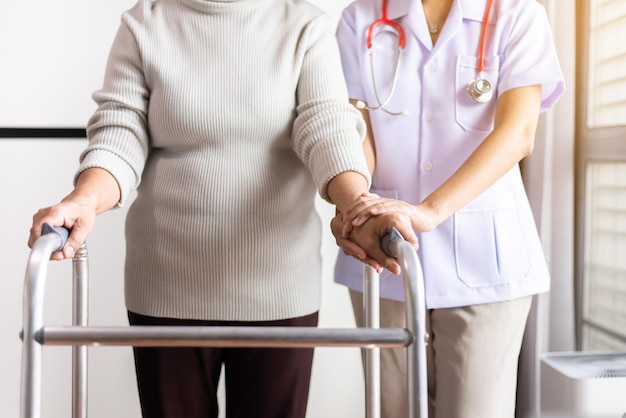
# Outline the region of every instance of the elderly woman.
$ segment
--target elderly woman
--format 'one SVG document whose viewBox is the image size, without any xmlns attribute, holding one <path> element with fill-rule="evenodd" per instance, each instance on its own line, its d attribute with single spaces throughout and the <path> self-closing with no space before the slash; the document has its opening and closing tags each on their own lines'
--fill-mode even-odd
<svg viewBox="0 0 626 418">
<path fill-rule="evenodd" d="M 70 258 L 92 229 L 97 214 L 125 204 L 131 191 L 138 192 L 127 213 L 126 231 L 125 297 L 130 325 L 257 325 L 316 326 L 320 307 L 321 271 L 321 224 L 313 203 L 317 192 L 342 210 L 369 188 L 369 174 L 362 149 L 365 126 L 361 115 L 349 103 L 331 20 L 318 9 L 298 0 L 142 0 L 124 14 L 110 53 L 103 87 L 93 95 L 98 106 L 87 127 L 89 142 L 81 157 L 73 191 L 58 204 L 41 210 L 34 217 L 29 244 L 39 236 L 43 222 L 72 229 L 67 245 L 53 259 Z M 226 373 L 226 411 L 228 418 L 305 418 L 313 350 L 298 348 L 182 348 L 136 348 L 134 352 L 140 402 L 144 417 L 218 417 L 216 389 L 223 365 Z M 379 256 L 380 265 L 397 268 L 393 260 Z M 402 228 L 402 219 L 389 220 L 388 224 Z"/>
</svg>

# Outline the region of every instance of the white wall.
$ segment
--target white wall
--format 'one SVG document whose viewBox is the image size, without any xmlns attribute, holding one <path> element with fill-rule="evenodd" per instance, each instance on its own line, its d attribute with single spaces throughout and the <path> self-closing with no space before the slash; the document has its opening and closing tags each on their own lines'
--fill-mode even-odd
<svg viewBox="0 0 626 418">
<path fill-rule="evenodd" d="M 135 0 L 61 0 L 53 2 L 41 0 L 3 0 L 0 5 L 0 127 L 83 127 L 94 107 L 89 95 L 100 86 L 107 52 L 122 11 L 133 4 Z M 0 210 L 2 239 L 0 243 L 0 305 L 2 314 L 0 332 L 0 417 L 17 417 L 19 409 L 21 342 L 18 337 L 22 324 L 22 288 L 29 250 L 26 243 L 32 215 L 38 208 L 55 203 L 69 191 L 78 156 L 87 141 L 79 139 L 0 139 Z M 90 274 L 90 323 L 94 325 L 126 325 L 122 280 L 124 247 L 123 234 L 124 209 L 101 215 L 88 242 Z M 318 348 L 315 355 L 308 417 L 313 418 L 354 417 L 363 415 L 363 384 L 359 351 L 355 348 Z M 89 416 L 93 418 L 138 418 L 139 414 L 130 347 L 89 348 Z M 43 418 L 70 417 L 70 348 L 45 346 L 44 351 Z M 329 232 L 325 231 L 322 251 L 324 258 L 323 302 L 320 319 L 320 327 L 354 327 L 347 290 L 332 282 L 332 269 L 337 250 Z M 71 261 L 50 263 L 45 310 L 45 323 L 50 326 L 71 324 Z M 347 1 L 313 0 L 336 17 Z M 334 209 L 318 200 L 319 211 L 326 226 Z"/>
</svg>

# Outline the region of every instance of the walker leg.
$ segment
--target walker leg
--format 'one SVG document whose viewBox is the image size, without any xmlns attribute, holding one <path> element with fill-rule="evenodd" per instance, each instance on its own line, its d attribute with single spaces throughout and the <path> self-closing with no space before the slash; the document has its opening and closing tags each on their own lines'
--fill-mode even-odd
<svg viewBox="0 0 626 418">
<path fill-rule="evenodd" d="M 73 326 L 88 326 L 88 261 L 86 244 L 83 244 L 76 253 L 73 259 Z M 88 392 L 87 388 L 88 366 L 88 347 L 84 345 L 72 346 L 72 418 L 86 418 L 88 414 L 87 409 L 87 402 Z"/>
<path fill-rule="evenodd" d="M 363 350 L 365 367 L 365 410 L 367 418 L 380 418 L 380 348 L 376 346 L 368 347 Z M 380 326 L 380 306 L 379 283 L 379 274 L 371 267 L 364 264 L 364 290 L 363 295 L 364 301 L 363 305 L 364 309 L 364 327 L 378 329 Z"/>
</svg>

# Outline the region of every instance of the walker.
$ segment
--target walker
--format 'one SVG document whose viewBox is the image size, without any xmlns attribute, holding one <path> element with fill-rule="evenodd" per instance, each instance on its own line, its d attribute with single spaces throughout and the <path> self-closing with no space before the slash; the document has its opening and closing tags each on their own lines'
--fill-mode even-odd
<svg viewBox="0 0 626 418">
<path fill-rule="evenodd" d="M 71 326 L 43 326 L 43 308 L 45 284 L 50 254 L 63 248 L 68 236 L 68 230 L 45 225 L 42 236 L 34 243 L 28 261 L 25 278 L 23 298 L 22 366 L 21 381 L 20 418 L 37 418 L 41 417 L 42 355 L 43 345 L 72 346 L 72 418 L 87 418 L 87 346 L 203 346 L 226 347 L 360 347 L 365 349 L 365 406 L 366 418 L 380 418 L 380 377 L 379 348 L 407 347 L 408 418 L 428 418 L 426 367 L 426 345 L 428 338 L 425 325 L 424 287 L 420 263 L 413 247 L 394 229 L 382 241 L 384 252 L 398 259 L 401 266 L 406 298 L 406 315 L 407 329 L 393 328 L 379 328 L 379 302 L 378 274 L 370 267 L 364 267 L 364 304 L 365 326 L 360 328 L 259 327 L 125 326 L 87 326 L 87 292 L 88 284 L 87 247 L 85 243 L 73 257 L 73 318 Z"/>
</svg>

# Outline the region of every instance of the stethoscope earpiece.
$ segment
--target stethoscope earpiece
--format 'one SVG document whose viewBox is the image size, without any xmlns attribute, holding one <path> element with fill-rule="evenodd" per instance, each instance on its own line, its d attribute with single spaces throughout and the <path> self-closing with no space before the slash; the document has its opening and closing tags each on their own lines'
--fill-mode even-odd
<svg viewBox="0 0 626 418">
<path fill-rule="evenodd" d="M 409 112 L 406 109 L 399 112 L 389 111 L 386 107 L 395 92 L 396 84 L 399 72 L 399 64 L 402 51 L 405 45 L 405 34 L 400 24 L 392 20 L 387 17 L 387 0 L 382 0 L 382 17 L 374 21 L 370 26 L 368 30 L 367 39 L 368 55 L 369 59 L 373 90 L 377 101 L 377 105 L 373 106 L 359 100 L 356 105 L 357 109 L 378 110 L 382 110 L 390 115 L 402 115 L 406 116 Z M 373 51 L 372 45 L 374 36 L 375 29 L 380 25 L 389 27 L 394 30 L 398 40 L 398 52 L 396 56 L 394 75 L 388 95 L 384 100 L 381 100 L 376 84 L 376 78 L 374 74 Z"/>
<path fill-rule="evenodd" d="M 481 77 L 473 80 L 468 84 L 467 89 L 469 95 L 475 102 L 480 103 L 485 103 L 491 100 L 493 96 L 493 93 L 491 83 Z"/>
<path fill-rule="evenodd" d="M 362 100 L 358 100 L 355 105 L 357 109 L 363 110 L 361 109 L 374 110 L 369 108 L 368 108 L 367 104 L 363 101 Z M 382 109 L 386 112 L 392 115 L 396 115 L 407 116 L 409 115 L 409 110 L 405 109 L 399 112 L 393 112 L 395 113 L 390 112 L 385 109 Z"/>
</svg>

